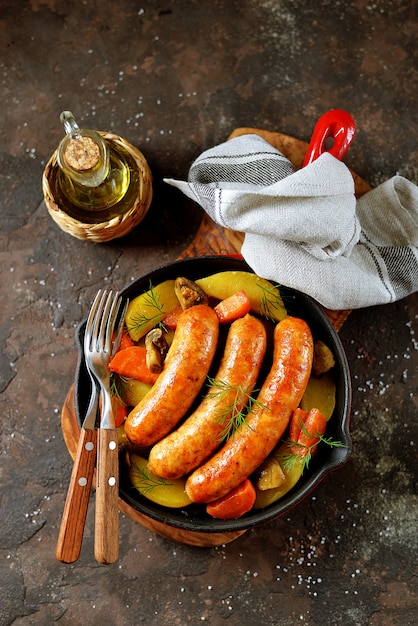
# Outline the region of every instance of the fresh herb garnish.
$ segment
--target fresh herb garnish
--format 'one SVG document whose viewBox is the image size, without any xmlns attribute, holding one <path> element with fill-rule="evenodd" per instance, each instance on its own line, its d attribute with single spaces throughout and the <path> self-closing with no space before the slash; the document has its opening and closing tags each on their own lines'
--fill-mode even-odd
<svg viewBox="0 0 418 626">
<path fill-rule="evenodd" d="M 260 310 L 263 316 L 267 319 L 271 321 L 275 321 L 274 310 L 278 308 L 283 308 L 283 304 L 280 292 L 278 286 L 274 286 L 268 287 L 262 284 L 258 284 L 262 291 L 262 295 L 260 299 Z"/>
<path fill-rule="evenodd" d="M 150 313 L 148 314 L 140 311 L 131 319 L 129 324 L 130 330 L 140 332 L 144 326 L 148 326 L 151 322 L 153 326 L 158 326 L 165 330 L 166 330 L 164 324 L 160 321 L 165 312 L 163 303 L 161 301 L 161 297 L 155 290 L 151 281 L 150 280 L 148 291 L 143 293 L 143 301 L 142 305 L 145 307 L 149 307 Z"/>
<path fill-rule="evenodd" d="M 122 381 L 123 377 L 113 372 L 111 372 L 110 375 L 110 391 L 113 397 L 114 396 L 121 404 L 123 401 L 120 392 L 118 382 L 122 383 Z"/>
<path fill-rule="evenodd" d="M 170 486 L 174 483 L 171 483 L 165 479 L 158 476 L 152 474 L 142 467 L 140 467 L 137 463 L 133 463 L 134 472 L 131 480 L 134 487 L 140 491 L 145 494 L 149 493 L 157 487 L 166 486 Z"/>
<path fill-rule="evenodd" d="M 208 397 L 217 397 L 220 405 L 227 395 L 232 397 L 230 402 L 226 405 L 221 407 L 217 413 L 217 417 L 219 421 L 223 426 L 218 438 L 220 442 L 228 440 L 235 431 L 243 424 L 248 424 L 246 419 L 249 412 L 254 405 L 264 406 L 246 390 L 241 385 L 233 386 L 219 379 L 208 377 L 208 382 L 211 389 L 208 394 Z"/>
<path fill-rule="evenodd" d="M 302 472 L 307 469 L 312 458 L 313 453 L 319 443 L 322 442 L 330 447 L 346 447 L 343 443 L 330 437 L 325 437 L 317 433 L 313 435 L 307 432 L 303 424 L 300 428 L 310 437 L 314 436 L 318 439 L 314 443 L 308 446 L 291 440 L 286 440 L 285 443 L 296 451 L 292 452 L 285 452 L 281 453 L 276 457 L 282 468 L 286 470 L 291 470 L 295 463 L 302 460 Z"/>
</svg>

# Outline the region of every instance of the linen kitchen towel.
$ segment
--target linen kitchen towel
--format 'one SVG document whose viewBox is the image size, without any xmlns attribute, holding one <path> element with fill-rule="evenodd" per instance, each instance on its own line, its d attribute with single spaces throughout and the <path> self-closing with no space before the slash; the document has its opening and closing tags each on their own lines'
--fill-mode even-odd
<svg viewBox="0 0 418 626">
<path fill-rule="evenodd" d="M 357 199 L 354 193 L 354 180 L 346 165 L 327 152 L 310 164 L 298 170 L 277 150 L 257 134 L 237 137 L 202 153 L 191 166 L 187 182 L 170 179 L 164 181 L 176 187 L 203 207 L 212 219 L 223 227 L 245 233 L 241 253 L 248 264 L 258 275 L 308 294 L 331 310 L 351 309 L 392 302 L 418 290 L 418 186 L 398 175 Z"/>
</svg>

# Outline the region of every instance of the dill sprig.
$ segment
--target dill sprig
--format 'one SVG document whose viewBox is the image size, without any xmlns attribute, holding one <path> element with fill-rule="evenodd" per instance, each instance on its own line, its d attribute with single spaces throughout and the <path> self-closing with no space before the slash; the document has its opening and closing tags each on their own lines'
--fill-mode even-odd
<svg viewBox="0 0 418 626">
<path fill-rule="evenodd" d="M 118 396 L 122 398 L 123 393 L 127 390 L 129 386 L 129 382 L 135 380 L 129 377 L 113 372 L 111 372 L 110 377 L 110 388 L 113 393 Z"/>
<path fill-rule="evenodd" d="M 111 372 L 110 375 L 110 391 L 112 395 L 116 398 L 118 402 L 122 403 L 123 402 L 119 388 L 118 381 L 120 381 L 122 377 L 121 377 L 113 372 Z"/>
<path fill-rule="evenodd" d="M 289 471 L 293 467 L 296 462 L 302 462 L 302 472 L 308 469 L 313 453 L 320 441 L 330 447 L 346 447 L 342 442 L 329 437 L 325 437 L 317 433 L 313 434 L 307 432 L 305 427 L 302 423 L 301 430 L 310 437 L 315 436 L 318 440 L 310 445 L 301 444 L 289 439 L 285 441 L 286 445 L 296 450 L 293 452 L 285 452 L 281 453 L 276 457 L 282 468 Z"/>
<path fill-rule="evenodd" d="M 263 316 L 267 319 L 271 321 L 275 321 L 274 313 L 274 309 L 283 307 L 283 304 L 281 296 L 278 285 L 272 285 L 271 287 L 267 287 L 263 285 L 258 284 L 262 291 L 262 295 L 260 301 L 260 310 Z"/>
<path fill-rule="evenodd" d="M 237 429 L 243 424 L 248 424 L 247 419 L 248 413 L 254 405 L 263 406 L 257 399 L 253 397 L 249 391 L 243 388 L 242 385 L 233 386 L 226 382 L 219 379 L 208 377 L 208 383 L 211 388 L 207 397 L 217 397 L 219 405 L 222 405 L 223 401 L 227 395 L 233 395 L 231 400 L 226 406 L 220 406 L 217 416 L 219 421 L 223 426 L 218 438 L 219 442 L 228 440 Z"/>
<path fill-rule="evenodd" d="M 133 486 L 140 491 L 145 494 L 149 493 L 157 487 L 166 486 L 171 486 L 172 484 L 165 479 L 157 476 L 148 472 L 145 468 L 141 467 L 135 462 L 132 466 L 135 470 L 133 478 L 135 479 L 135 485 L 133 482 Z"/>
<path fill-rule="evenodd" d="M 150 282 L 148 291 L 144 292 L 143 306 L 155 311 L 151 314 L 147 315 L 146 313 L 140 311 L 130 320 L 130 326 L 132 330 L 141 331 L 143 327 L 148 325 L 152 322 L 154 326 L 159 326 L 165 330 L 165 325 L 159 320 L 164 314 L 164 306 L 159 295 L 155 290 L 151 280 Z"/>
</svg>

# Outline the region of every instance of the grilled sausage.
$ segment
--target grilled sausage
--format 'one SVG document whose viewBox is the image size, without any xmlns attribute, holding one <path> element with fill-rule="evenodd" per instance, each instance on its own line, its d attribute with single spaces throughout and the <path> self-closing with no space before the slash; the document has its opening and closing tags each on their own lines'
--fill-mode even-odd
<svg viewBox="0 0 418 626">
<path fill-rule="evenodd" d="M 266 350 L 266 331 L 261 321 L 248 314 L 234 321 L 229 328 L 223 356 L 213 384 L 200 404 L 191 416 L 176 430 L 154 445 L 149 456 L 148 467 L 153 473 L 165 478 L 178 478 L 185 475 L 197 467 L 219 447 L 223 430 L 230 419 L 244 408 L 257 380 Z"/>
<path fill-rule="evenodd" d="M 221 497 L 230 491 L 253 473 L 280 440 L 288 424 L 291 415 L 298 406 L 309 378 L 313 360 L 313 340 L 308 324 L 299 318 L 287 317 L 275 326 L 273 364 L 257 398 L 257 403 L 253 405 L 247 416 L 246 422 L 239 427 L 221 449 L 190 475 L 186 482 L 186 491 L 193 502 L 209 502 Z"/>
<path fill-rule="evenodd" d="M 139 446 L 149 446 L 159 440 L 172 430 L 190 407 L 200 390 L 208 372 L 216 350 L 219 331 L 219 322 L 213 309 L 206 305 L 197 305 L 184 311 L 180 316 L 172 344 L 167 354 L 162 371 L 151 389 L 147 394 L 129 414 L 125 423 L 125 432 L 132 444 Z"/>
</svg>

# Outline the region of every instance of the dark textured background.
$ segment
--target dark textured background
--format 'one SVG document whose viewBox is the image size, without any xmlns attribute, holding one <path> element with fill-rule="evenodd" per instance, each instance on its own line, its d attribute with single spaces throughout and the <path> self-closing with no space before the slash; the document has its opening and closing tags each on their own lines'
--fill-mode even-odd
<svg viewBox="0 0 418 626">
<path fill-rule="evenodd" d="M 120 626 L 192 624 L 360 626 L 401 626 L 418 623 L 417 542 L 417 294 L 392 305 L 361 310 L 351 314 L 340 333 L 351 365 L 353 381 L 352 431 L 354 450 L 350 463 L 323 482 L 314 495 L 287 516 L 248 533 L 227 546 L 210 549 L 193 548 L 162 539 L 121 515 L 120 560 L 110 567 L 98 566 L 93 556 L 93 510 L 91 506 L 81 558 L 74 566 L 56 562 L 54 551 L 71 464 L 60 430 L 60 410 L 75 373 L 74 330 L 85 316 L 97 288 L 107 284 L 119 289 L 143 272 L 177 257 L 193 238 L 202 216 L 200 209 L 160 182 L 163 176 L 185 177 L 192 161 L 203 150 L 223 141 L 239 125 L 266 128 L 308 140 L 318 117 L 330 108 L 344 108 L 354 116 L 359 130 L 345 161 L 373 186 L 399 173 L 418 183 L 417 116 L 417 2 L 402 0 L 359 0 L 352 2 L 279 0 L 128 1 L 0 0 L 0 182 L 2 278 L 0 288 L 1 336 L 0 388 L 1 394 L 0 625 Z M 145 222 L 125 239 L 101 245 L 78 241 L 61 231 L 51 220 L 42 201 L 41 179 L 44 166 L 63 135 L 59 113 L 70 108 L 82 125 L 118 133 L 143 151 L 155 176 L 155 199 Z"/>
</svg>

